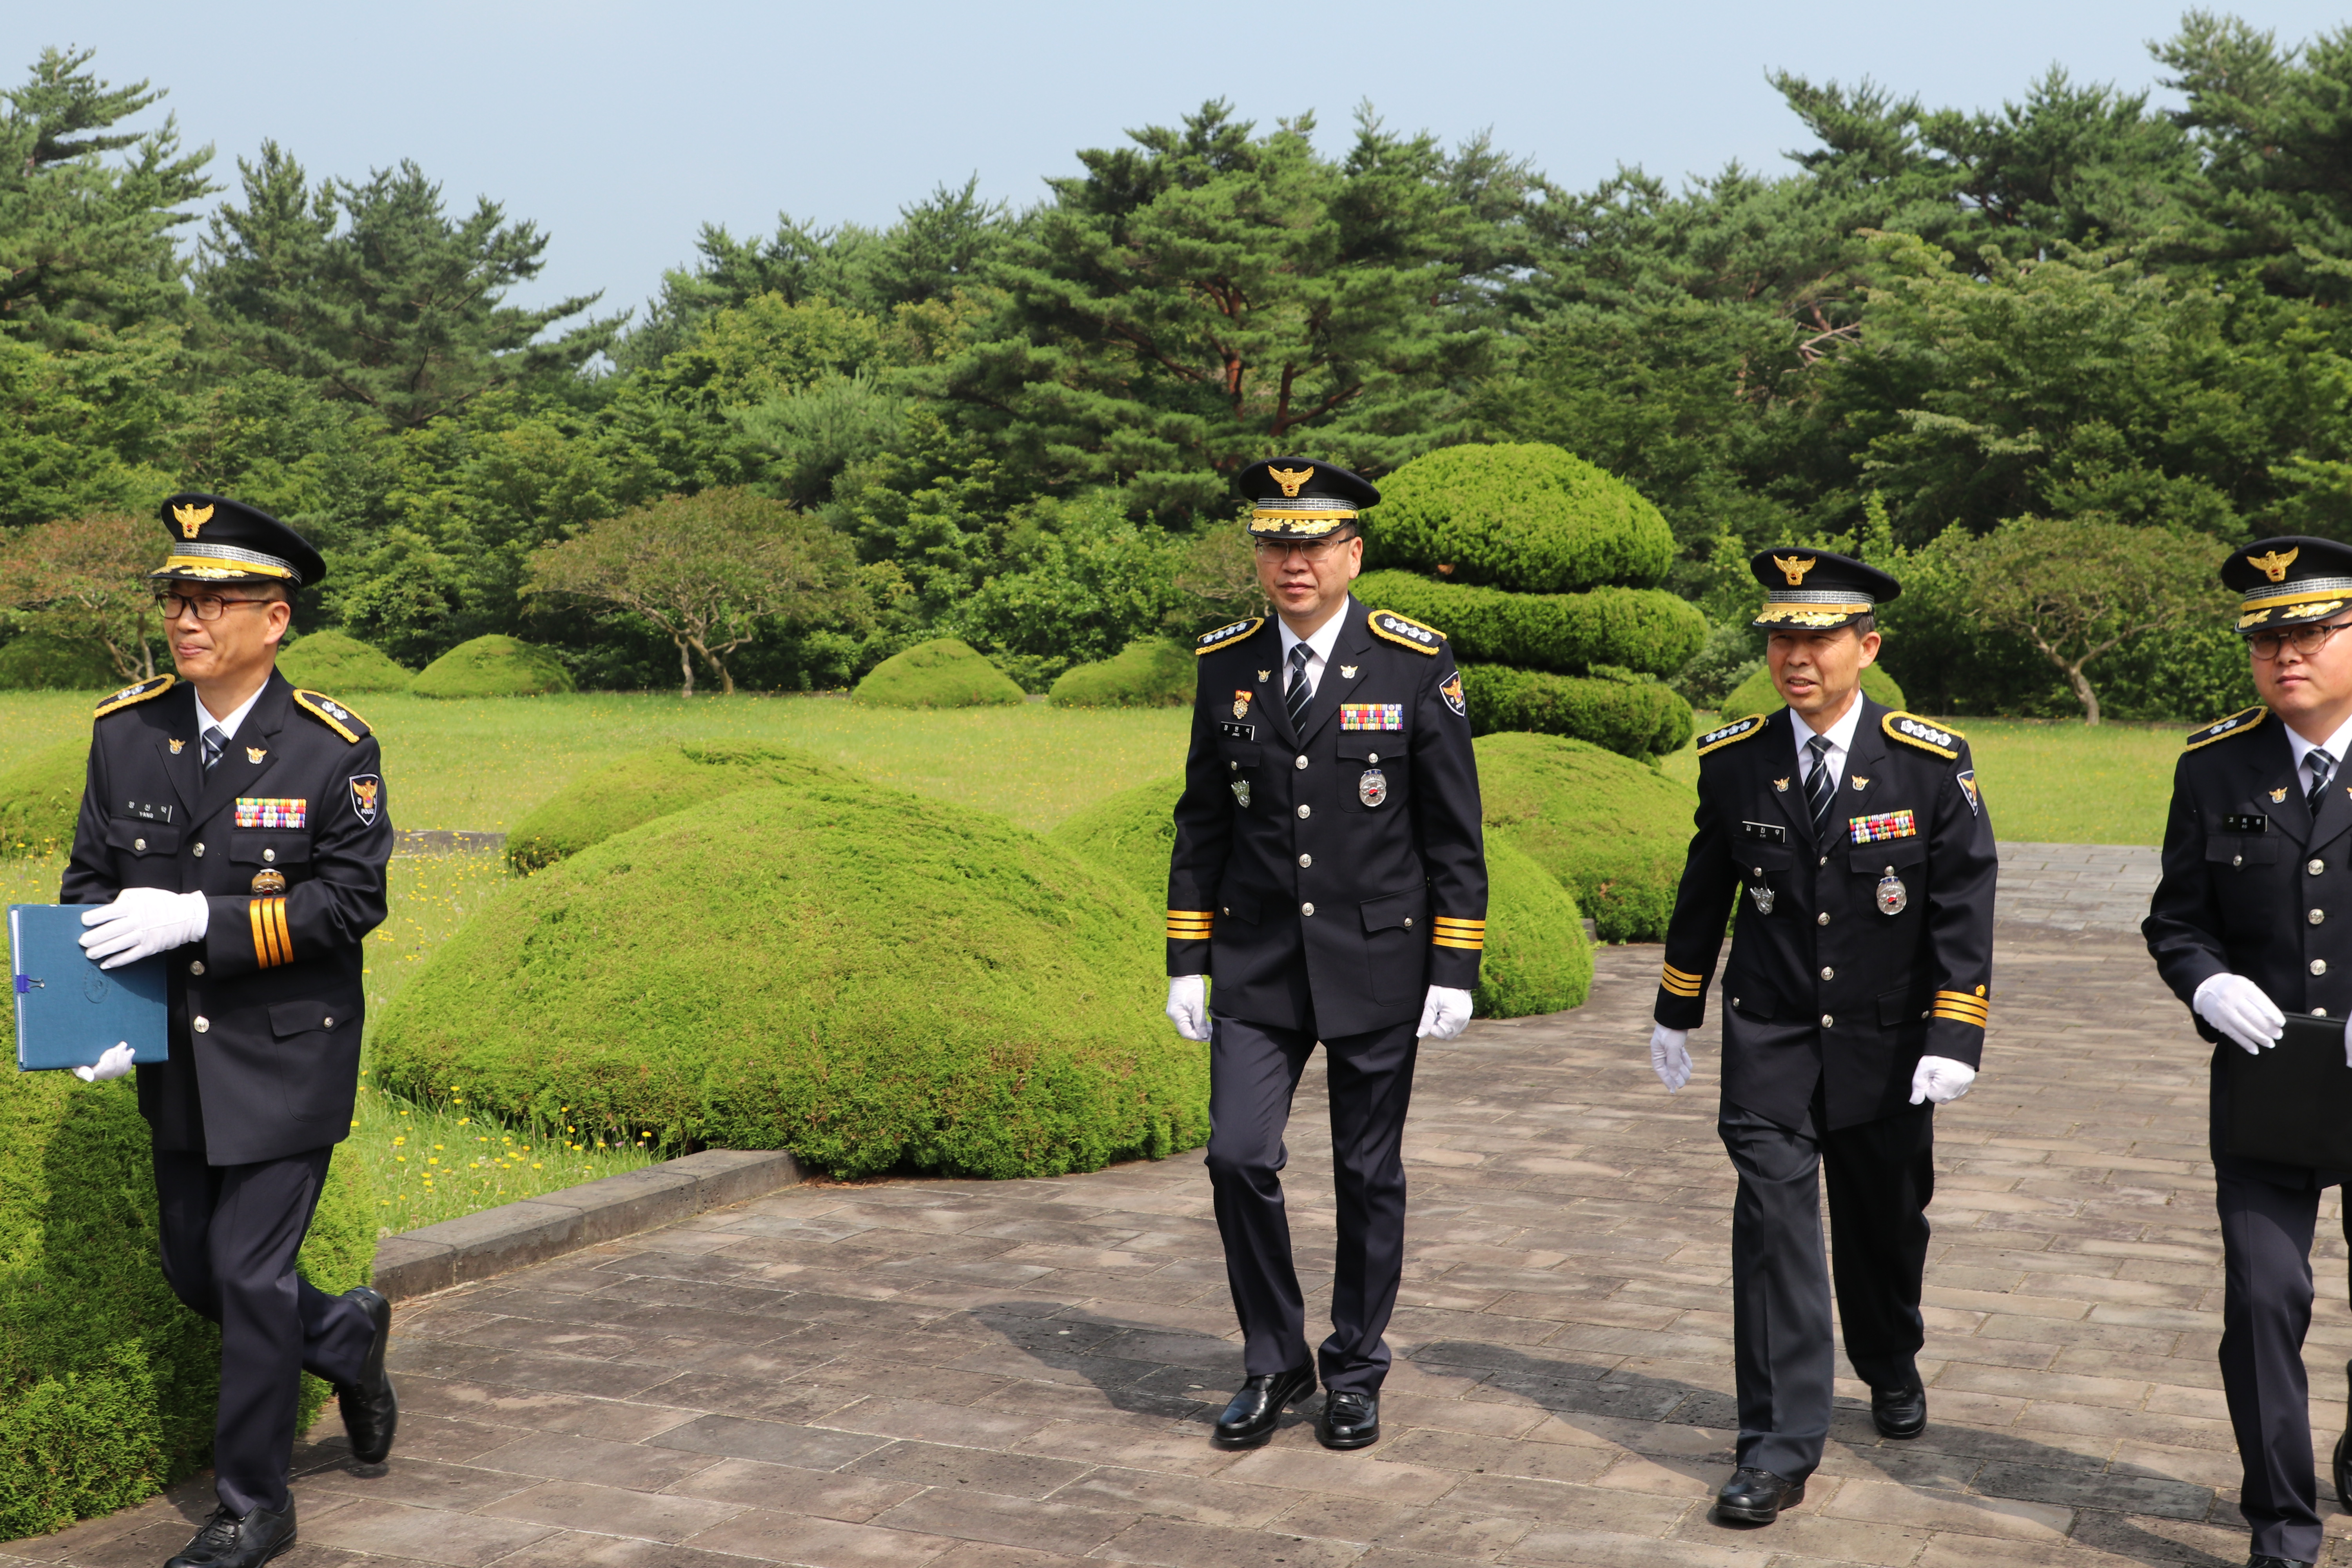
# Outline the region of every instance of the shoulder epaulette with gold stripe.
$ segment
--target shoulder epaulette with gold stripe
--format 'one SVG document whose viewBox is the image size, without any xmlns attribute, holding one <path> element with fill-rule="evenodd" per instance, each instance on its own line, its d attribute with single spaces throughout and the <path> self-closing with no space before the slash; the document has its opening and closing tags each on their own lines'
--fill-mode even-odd
<svg viewBox="0 0 2352 1568">
<path fill-rule="evenodd" d="M 1750 716 L 1720 727 L 1698 736 L 1696 741 L 1697 755 L 1703 757 L 1715 751 L 1760 732 L 1768 720 L 1761 716 Z"/>
<path fill-rule="evenodd" d="M 100 718 L 163 694 L 177 683 L 176 675 L 164 674 L 126 688 L 110 695 L 97 705 L 93 717 Z"/>
<path fill-rule="evenodd" d="M 348 742 L 356 743 L 371 732 L 369 725 L 349 709 L 333 700 L 315 691 L 299 689 L 293 692 L 294 702 L 304 711 L 328 727 Z"/>
<path fill-rule="evenodd" d="M 1701 995 L 1704 986 L 1703 976 L 1679 969 L 1668 963 L 1663 966 L 1661 987 L 1671 994 L 1680 997 L 1696 998 Z"/>
<path fill-rule="evenodd" d="M 1472 951 L 1483 951 L 1486 923 L 1485 920 L 1472 921 L 1439 916 L 1433 918 L 1433 945 Z"/>
<path fill-rule="evenodd" d="M 2263 721 L 2269 711 L 2266 707 L 2258 704 L 2214 722 L 2190 733 L 2186 740 L 2185 750 L 2192 751 L 2225 739 L 2251 732 Z"/>
<path fill-rule="evenodd" d="M 1166 918 L 1166 934 L 1168 941 L 1209 941 L 1213 935 L 1213 911 L 1169 910 Z"/>
<path fill-rule="evenodd" d="M 1979 985 L 1973 994 L 1944 990 L 1935 993 L 1931 1013 L 1932 1017 L 1970 1024 L 1981 1028 L 1988 1025 L 1989 1010 L 1985 986 Z"/>
<path fill-rule="evenodd" d="M 1905 711 L 1890 710 L 1882 720 L 1882 730 L 1888 738 L 1948 760 L 1956 760 L 1965 738 L 1958 732 L 1935 725 Z"/>
<path fill-rule="evenodd" d="M 1368 618 L 1368 625 L 1374 634 L 1387 640 L 1425 655 L 1434 656 L 1445 643 L 1445 633 L 1390 611 L 1379 610 L 1371 613 Z"/>
<path fill-rule="evenodd" d="M 1252 617 L 1212 630 L 1196 638 L 1195 655 L 1199 657 L 1215 648 L 1241 641 L 1254 634 L 1266 623 L 1265 617 Z"/>
</svg>

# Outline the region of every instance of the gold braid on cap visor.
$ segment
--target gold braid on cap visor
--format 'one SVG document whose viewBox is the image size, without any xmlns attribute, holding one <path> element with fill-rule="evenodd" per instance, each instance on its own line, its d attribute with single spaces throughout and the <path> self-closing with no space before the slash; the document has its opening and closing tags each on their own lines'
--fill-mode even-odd
<svg viewBox="0 0 2352 1568">
<path fill-rule="evenodd" d="M 1255 501 L 1248 531 L 1255 535 L 1284 535 L 1295 537 L 1319 537 L 1357 518 L 1359 509 L 1349 501 L 1322 498 L 1261 498 Z"/>
<path fill-rule="evenodd" d="M 1833 590 L 1775 589 L 1769 591 L 1767 603 L 1755 617 L 1754 625 L 1783 623 L 1797 626 L 1825 627 L 1838 625 L 1849 617 L 1871 612 L 1874 607 L 1874 600 L 1852 589 Z"/>
<path fill-rule="evenodd" d="M 2352 577 L 2311 578 L 2275 587 L 2266 584 L 2244 594 L 2237 629 L 2242 632 L 2270 621 L 2275 610 L 2281 621 L 2310 620 L 2332 614 L 2352 600 Z"/>
<path fill-rule="evenodd" d="M 161 570 L 150 574 L 151 579 L 179 572 L 199 577 L 224 579 L 261 575 L 286 579 L 299 585 L 302 579 L 289 562 L 264 553 L 226 545 L 187 543 L 176 545 Z"/>
</svg>

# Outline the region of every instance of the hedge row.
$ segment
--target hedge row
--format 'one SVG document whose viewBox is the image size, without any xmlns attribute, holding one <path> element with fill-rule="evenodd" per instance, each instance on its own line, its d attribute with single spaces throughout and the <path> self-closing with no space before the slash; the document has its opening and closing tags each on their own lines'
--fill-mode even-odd
<svg viewBox="0 0 2352 1568">
<path fill-rule="evenodd" d="M 1389 570 L 1365 573 L 1354 584 L 1355 595 L 1370 607 L 1393 611 L 1444 630 L 1458 659 L 1578 674 L 1599 663 L 1667 678 L 1680 671 L 1706 641 L 1706 621 L 1697 607 L 1663 590 L 1606 587 L 1574 595 L 1523 594 L 1434 581 L 1413 573 Z"/>
<path fill-rule="evenodd" d="M 1568 592 L 1609 584 L 1647 585 L 1663 580 L 1677 555 L 1672 531 L 1657 509 L 1627 482 L 1557 447 L 1541 444 L 1502 444 L 1448 447 L 1411 460 L 1381 482 L 1382 501 L 1368 514 L 1368 563 L 1374 565 L 1442 572 L 1454 581 L 1534 593 Z"/>
<path fill-rule="evenodd" d="M 950 708 L 1019 704 L 1026 700 L 1018 684 L 962 640 L 948 637 L 919 643 L 879 663 L 855 688 L 854 700 L 862 703 L 910 708 Z"/>
<path fill-rule="evenodd" d="M 1718 717 L 1725 721 L 1759 714 L 1769 715 L 1787 705 L 1772 683 L 1769 668 L 1760 667 L 1741 681 L 1723 700 Z M 1888 707 L 1899 709 L 1906 706 L 1903 690 L 1883 665 L 1874 664 L 1861 671 L 1861 687 L 1864 695 Z"/>
<path fill-rule="evenodd" d="M 1487 735 L 1475 742 L 1488 847 L 1503 844 L 1528 855 L 1569 889 L 1605 942 L 1663 941 L 1692 833 L 1695 799 L 1692 791 L 1645 766 L 1590 744 L 1549 735 L 1509 733 Z"/>
<path fill-rule="evenodd" d="M 536 695 L 572 691 L 575 684 L 565 667 L 552 650 L 507 636 L 492 634 L 464 643 L 430 663 L 406 688 L 415 695 L 441 699 Z"/>
<path fill-rule="evenodd" d="M 1694 734 L 1694 718 L 1688 704 L 1669 688 L 1654 682 L 1600 677 L 1575 677 L 1496 665 L 1466 665 L 1461 668 L 1473 734 L 1524 731 L 1586 741 L 1627 757 L 1662 755 L 1679 750 Z"/>
<path fill-rule="evenodd" d="M 1163 638 L 1136 638 L 1113 658 L 1071 668 L 1055 680 L 1047 697 L 1052 705 L 1071 707 L 1139 707 L 1178 706 L 1191 702 L 1197 687 L 1193 650 Z"/>
<path fill-rule="evenodd" d="M 415 675 L 373 647 L 338 631 L 325 630 L 306 634 L 282 648 L 276 663 L 280 673 L 294 685 L 338 697 L 408 689 Z"/>
<path fill-rule="evenodd" d="M 625 756 L 602 770 L 577 780 L 526 815 L 508 834 L 504 854 L 511 870 L 532 873 L 645 822 L 748 788 L 856 784 L 856 775 L 797 750 L 750 742 L 698 742 L 655 748 Z"/>
</svg>

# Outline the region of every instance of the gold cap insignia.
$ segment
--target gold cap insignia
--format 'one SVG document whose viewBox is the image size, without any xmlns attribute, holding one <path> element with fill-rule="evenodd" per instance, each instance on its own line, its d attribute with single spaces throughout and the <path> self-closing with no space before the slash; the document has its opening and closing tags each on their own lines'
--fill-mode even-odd
<svg viewBox="0 0 2352 1568">
<path fill-rule="evenodd" d="M 174 518 L 180 525 L 184 539 L 193 540 L 196 538 L 202 526 L 214 516 L 215 506 L 208 504 L 201 507 L 174 505 L 172 510 Z"/>
<path fill-rule="evenodd" d="M 2269 582 L 2275 584 L 2283 582 L 2288 569 L 2299 554 L 2299 546 L 2284 552 L 2272 551 L 2259 556 L 2247 556 L 2248 563 L 2262 571 Z"/>
<path fill-rule="evenodd" d="M 1296 499 L 1303 484 L 1314 476 L 1314 468 L 1294 470 L 1268 467 L 1268 474 L 1280 487 L 1285 499 Z"/>
<path fill-rule="evenodd" d="M 1792 587 L 1801 586 L 1804 577 L 1817 563 L 1817 558 L 1783 558 L 1774 554 L 1772 561 L 1784 573 L 1788 585 Z"/>
</svg>

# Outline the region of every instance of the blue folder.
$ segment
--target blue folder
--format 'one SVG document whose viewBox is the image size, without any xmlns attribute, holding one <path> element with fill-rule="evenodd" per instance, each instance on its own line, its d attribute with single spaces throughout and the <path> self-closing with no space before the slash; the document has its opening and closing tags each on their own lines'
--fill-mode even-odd
<svg viewBox="0 0 2352 1568">
<path fill-rule="evenodd" d="M 137 1063 L 162 1064 L 168 1056 L 166 960 L 161 953 L 112 970 L 101 970 L 79 946 L 88 906 L 15 904 L 8 907 L 19 1071 L 50 1070 L 94 1065 L 104 1052 L 121 1041 L 131 1045 Z"/>
</svg>

